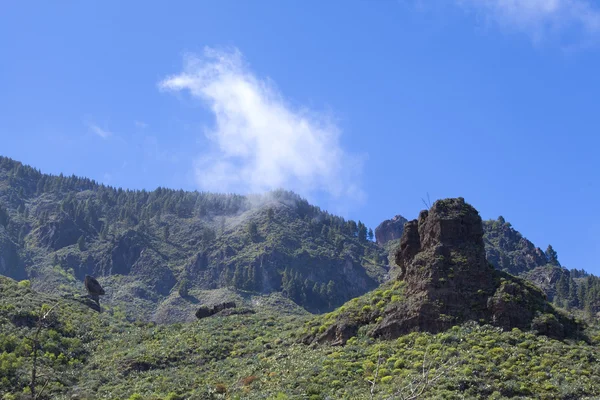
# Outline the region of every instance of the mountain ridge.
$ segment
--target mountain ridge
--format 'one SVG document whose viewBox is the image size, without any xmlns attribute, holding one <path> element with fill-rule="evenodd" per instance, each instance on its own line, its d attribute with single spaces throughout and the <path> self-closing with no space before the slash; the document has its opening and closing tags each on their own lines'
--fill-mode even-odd
<svg viewBox="0 0 600 400">
<path fill-rule="evenodd" d="M 4 249 L 0 266 L 7 275 L 20 279 L 31 278 L 36 289 L 49 292 L 56 290 L 70 292 L 81 290 L 81 282 L 86 274 L 97 276 L 101 282 L 118 284 L 119 289 L 105 296 L 110 305 L 115 294 L 132 308 L 127 312 L 133 317 L 136 313 L 152 320 L 152 310 L 160 302 L 181 292 L 193 293 L 227 287 L 258 293 L 282 292 L 302 306 L 314 312 L 330 310 L 347 300 L 374 288 L 385 279 L 389 267 L 385 253 L 366 237 L 367 230 L 364 224 L 332 215 L 310 204 L 295 193 L 279 190 L 260 195 L 216 194 L 159 188 L 151 192 L 116 189 L 84 178 L 47 175 L 13 160 L 0 157 L 0 205 L 5 220 L 0 229 L 0 240 Z"/>
</svg>

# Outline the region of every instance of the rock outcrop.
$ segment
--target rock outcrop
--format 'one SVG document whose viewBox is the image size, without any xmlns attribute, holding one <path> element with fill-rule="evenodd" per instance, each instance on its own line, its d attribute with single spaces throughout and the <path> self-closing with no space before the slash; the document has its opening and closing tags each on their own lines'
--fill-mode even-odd
<svg viewBox="0 0 600 400">
<path fill-rule="evenodd" d="M 404 228 L 405 223 L 408 222 L 405 218 L 400 215 L 397 215 L 390 220 L 386 220 L 379 224 L 375 230 L 376 243 L 380 245 L 384 245 L 389 242 L 397 239 L 401 238 Z"/>
<path fill-rule="evenodd" d="M 570 274 L 569 270 L 557 266 L 549 265 L 545 265 L 536 268 L 530 271 L 521 274 L 521 277 L 531 282 L 543 291 L 546 295 L 549 301 L 553 301 L 555 297 L 557 289 L 557 285 L 563 275 L 566 275 L 567 279 L 570 279 Z"/>
<path fill-rule="evenodd" d="M 226 302 L 210 306 L 203 306 L 198 309 L 195 314 L 198 319 L 202 319 L 216 314 L 224 310 L 228 309 L 232 309 L 236 308 L 236 302 Z"/>
<path fill-rule="evenodd" d="M 391 339 L 412 331 L 438 332 L 468 321 L 489 323 L 504 328 L 536 329 L 546 334 L 561 338 L 572 328 L 572 322 L 557 313 L 549 303 L 541 290 L 521 279 L 497 270 L 487 261 L 483 238 L 482 221 L 477 211 L 462 198 L 455 198 L 436 201 L 430 210 L 421 212 L 418 219 L 406 223 L 395 258 L 397 279 L 403 281 L 404 297 L 402 301 L 390 302 L 379 315 L 371 314 L 370 320 L 353 318 L 362 325 L 369 325 L 371 336 Z M 349 326 L 349 319 L 341 313 L 338 321 L 313 340 L 343 343 L 358 330 L 358 326 Z"/>
</svg>

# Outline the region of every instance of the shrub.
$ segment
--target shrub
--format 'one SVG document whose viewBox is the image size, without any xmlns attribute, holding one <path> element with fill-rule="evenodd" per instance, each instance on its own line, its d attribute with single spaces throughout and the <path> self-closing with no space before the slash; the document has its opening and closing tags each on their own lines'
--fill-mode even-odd
<svg viewBox="0 0 600 400">
<path fill-rule="evenodd" d="M 29 288 L 31 287 L 31 283 L 30 280 L 23 280 L 19 282 L 18 281 L 18 286 L 22 288 Z"/>
</svg>

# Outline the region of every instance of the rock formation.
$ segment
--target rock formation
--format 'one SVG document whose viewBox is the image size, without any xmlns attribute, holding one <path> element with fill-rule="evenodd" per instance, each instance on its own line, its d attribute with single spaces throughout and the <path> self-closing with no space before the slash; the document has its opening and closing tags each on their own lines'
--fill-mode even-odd
<svg viewBox="0 0 600 400">
<path fill-rule="evenodd" d="M 211 307 L 207 306 L 203 306 L 198 309 L 195 314 L 198 319 L 202 319 L 208 317 L 209 317 L 222 311 L 228 309 L 236 308 L 236 302 L 226 302 L 211 306 Z"/>
<path fill-rule="evenodd" d="M 99 295 L 105 295 L 105 291 L 97 280 L 93 276 L 86 275 L 84 280 L 84 284 L 88 292 L 90 298 L 96 302 L 99 306 Z"/>
<path fill-rule="evenodd" d="M 404 228 L 404 226 L 407 221 L 405 218 L 400 215 L 397 215 L 390 220 L 386 220 L 379 224 L 375 230 L 375 236 L 377 244 L 383 245 L 390 241 L 401 238 Z"/>
<path fill-rule="evenodd" d="M 359 330 L 355 324 L 371 326 L 369 333 L 375 337 L 394 338 L 412 331 L 438 332 L 468 321 L 473 321 L 489 323 L 504 328 L 535 329 L 549 336 L 561 338 L 572 328 L 572 322 L 557 313 L 547 301 L 542 291 L 521 279 L 495 269 L 487 260 L 484 246 L 482 221 L 477 211 L 462 198 L 439 200 L 428 211 L 422 211 L 417 219 L 406 223 L 395 258 L 397 269 L 393 275 L 404 282 L 404 300 L 389 303 L 378 315 L 370 314 L 368 318 L 349 318 L 342 313 L 334 325 L 328 327 L 319 337 L 305 338 L 303 342 L 318 341 L 334 341 L 342 344 Z"/>
</svg>

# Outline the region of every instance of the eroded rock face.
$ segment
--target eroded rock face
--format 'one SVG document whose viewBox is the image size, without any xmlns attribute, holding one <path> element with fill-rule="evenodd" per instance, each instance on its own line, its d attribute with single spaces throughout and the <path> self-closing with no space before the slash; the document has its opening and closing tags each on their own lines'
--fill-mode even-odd
<svg viewBox="0 0 600 400">
<path fill-rule="evenodd" d="M 133 266 L 139 258 L 143 251 L 147 246 L 142 236 L 137 231 L 129 230 L 124 233 L 119 239 L 112 251 L 111 255 L 112 265 L 112 269 L 110 272 L 113 274 L 128 274 Z"/>
<path fill-rule="evenodd" d="M 383 245 L 392 240 L 401 238 L 404 228 L 404 224 L 408 221 L 400 215 L 397 215 L 391 219 L 383 221 L 375 230 L 375 236 L 377 244 Z"/>
<path fill-rule="evenodd" d="M 561 267 L 550 265 L 547 265 L 539 267 L 520 275 L 525 279 L 531 282 L 542 290 L 548 297 L 549 301 L 553 301 L 556 294 L 556 290 L 557 284 L 561 277 L 566 274 L 569 278 L 569 271 Z"/>
<path fill-rule="evenodd" d="M 445 329 L 463 321 L 472 320 L 488 319 L 487 299 L 494 294 L 497 286 L 495 271 L 486 261 L 483 239 L 482 221 L 477 211 L 461 198 L 437 201 L 430 210 L 421 212 L 418 219 L 407 223 L 395 258 L 399 269 L 398 277 L 406 282 L 406 300 L 397 310 L 390 310 L 374 332 L 375 336 L 392 337 L 414 330 L 437 331 Z"/>
<path fill-rule="evenodd" d="M 41 245 L 49 247 L 54 250 L 58 250 L 64 247 L 77 243 L 77 241 L 84 233 L 71 218 L 65 217 L 59 220 L 48 222 L 37 229 L 34 234 Z"/>
<path fill-rule="evenodd" d="M 380 321 L 361 321 L 356 323 L 371 325 L 370 335 L 383 338 L 394 338 L 413 331 L 438 332 L 468 321 L 489 323 L 507 329 L 533 329 L 559 337 L 567 333 L 570 322 L 556 312 L 547 301 L 541 290 L 525 281 L 495 269 L 487 260 L 484 246 L 482 221 L 477 211 L 461 197 L 436 201 L 430 210 L 421 212 L 418 219 L 406 223 L 395 258 L 397 265 L 394 275 L 405 283 L 404 301 L 392 303 L 385 308 Z M 343 343 L 357 331 L 360 326 L 348 326 L 348 320 L 342 317 L 321 336 L 309 340 Z M 540 315 L 546 315 L 544 322 L 539 322 Z"/>
</svg>

